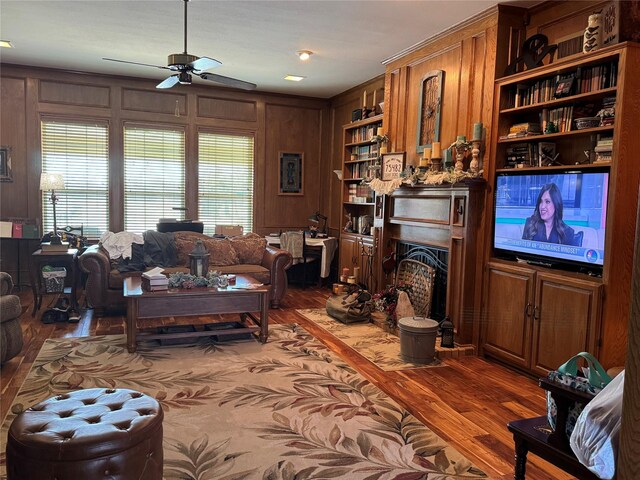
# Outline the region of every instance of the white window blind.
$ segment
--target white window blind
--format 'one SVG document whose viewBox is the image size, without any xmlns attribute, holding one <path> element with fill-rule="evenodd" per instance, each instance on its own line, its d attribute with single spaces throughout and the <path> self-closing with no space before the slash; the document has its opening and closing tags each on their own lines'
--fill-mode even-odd
<svg viewBox="0 0 640 480">
<path fill-rule="evenodd" d="M 182 215 L 171 208 L 175 207 L 184 207 L 185 191 L 185 159 L 184 132 L 179 130 L 152 128 L 133 126 L 124 126 L 124 186 L 125 190 L 124 203 L 124 226 L 126 231 L 141 233 L 147 230 L 155 230 L 159 218 L 176 218 Z"/>
<path fill-rule="evenodd" d="M 68 226 L 83 226 L 84 235 L 90 238 L 97 238 L 108 229 L 109 211 L 108 161 L 108 126 L 104 124 L 69 122 L 65 121 L 43 120 L 41 126 L 42 172 L 60 174 L 64 177 L 65 189 L 56 192 L 59 200 L 56 206 L 57 226 L 61 228 Z M 43 232 L 53 231 L 53 207 L 50 201 L 51 192 L 42 191 Z"/>
<path fill-rule="evenodd" d="M 198 138 L 199 220 L 204 222 L 205 233 L 213 235 L 216 225 L 243 225 L 245 233 L 252 231 L 253 223 L 253 185 L 254 163 L 254 140 L 252 136 L 245 136 L 200 132 Z"/>
</svg>

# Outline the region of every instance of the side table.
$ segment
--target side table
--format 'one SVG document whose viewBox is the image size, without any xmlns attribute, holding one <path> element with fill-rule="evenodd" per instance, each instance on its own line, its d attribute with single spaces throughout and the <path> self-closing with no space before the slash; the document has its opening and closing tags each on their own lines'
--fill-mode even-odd
<svg viewBox="0 0 640 480">
<path fill-rule="evenodd" d="M 65 252 L 43 252 L 40 248 L 32 253 L 29 271 L 31 284 L 34 298 L 33 317 L 40 308 L 43 294 L 46 293 L 42 275 L 42 267 L 48 264 L 56 266 L 64 266 L 67 270 L 67 274 L 71 279 L 71 288 L 69 292 L 65 287 L 65 293 L 70 293 L 70 302 L 72 310 L 77 311 L 78 305 L 77 303 L 76 290 L 79 274 L 77 266 L 77 249 L 69 249 Z"/>
</svg>

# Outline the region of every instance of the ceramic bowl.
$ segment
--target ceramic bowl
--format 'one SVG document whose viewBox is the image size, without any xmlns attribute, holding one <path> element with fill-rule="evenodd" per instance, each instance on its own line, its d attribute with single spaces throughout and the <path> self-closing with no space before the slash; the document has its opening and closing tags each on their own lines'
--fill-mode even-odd
<svg viewBox="0 0 640 480">
<path fill-rule="evenodd" d="M 581 118 L 575 119 L 575 125 L 578 130 L 589 128 L 594 128 L 600 126 L 600 117 L 585 117 Z"/>
</svg>

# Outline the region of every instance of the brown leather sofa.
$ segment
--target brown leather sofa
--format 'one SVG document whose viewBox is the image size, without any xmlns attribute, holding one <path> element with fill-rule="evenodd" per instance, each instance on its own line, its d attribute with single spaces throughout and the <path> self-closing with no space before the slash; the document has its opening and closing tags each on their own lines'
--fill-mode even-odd
<svg viewBox="0 0 640 480">
<path fill-rule="evenodd" d="M 13 288 L 13 282 L 11 277 L 8 273 L 0 272 L 0 364 L 3 364 L 20 353 L 23 346 L 23 336 L 19 318 L 22 312 L 21 302 L 19 297 L 15 295 L 11 295 Z"/>
<path fill-rule="evenodd" d="M 111 310 L 115 309 L 120 310 L 125 307 L 125 301 L 123 295 L 123 280 L 128 276 L 139 275 L 143 272 L 134 272 L 120 273 L 110 259 L 108 252 L 101 245 L 92 245 L 79 258 L 80 269 L 88 275 L 85 287 L 85 294 L 89 306 L 95 309 L 98 315 L 104 314 L 107 309 Z M 209 269 L 218 271 L 225 274 L 244 274 L 249 275 L 265 285 L 271 285 L 271 308 L 278 308 L 287 290 L 288 285 L 286 271 L 292 264 L 292 258 L 290 253 L 281 249 L 266 245 L 263 251 L 259 251 L 261 258 L 259 263 L 253 261 L 239 249 L 239 263 L 222 265 L 216 265 L 216 253 L 211 251 Z M 211 237 L 193 232 L 174 232 L 178 250 L 182 249 L 183 253 L 178 255 L 178 267 L 165 268 L 165 273 L 171 273 L 179 271 L 188 272 L 188 256 L 183 252 L 192 249 L 193 242 L 200 239 L 206 242 L 216 241 Z M 234 239 L 230 239 L 233 246 Z"/>
</svg>

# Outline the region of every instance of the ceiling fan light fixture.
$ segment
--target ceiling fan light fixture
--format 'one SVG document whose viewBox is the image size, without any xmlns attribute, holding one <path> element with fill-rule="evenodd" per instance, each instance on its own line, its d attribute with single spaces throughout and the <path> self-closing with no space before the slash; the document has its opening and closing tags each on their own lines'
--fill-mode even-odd
<svg viewBox="0 0 640 480">
<path fill-rule="evenodd" d="M 7 48 L 13 48 L 13 46 L 9 40 L 0 40 L 0 47 Z"/>
<path fill-rule="evenodd" d="M 290 81 L 299 82 L 306 78 L 307 77 L 294 75 L 289 74 L 284 77 L 284 79 Z"/>
<path fill-rule="evenodd" d="M 300 50 L 302 51 L 298 51 L 297 54 L 300 60 L 303 61 L 308 61 L 312 54 L 314 53 L 308 50 Z"/>
<path fill-rule="evenodd" d="M 178 79 L 180 84 L 186 85 L 190 85 L 192 82 L 192 78 L 190 74 L 186 71 L 183 71 L 179 73 Z"/>
</svg>

